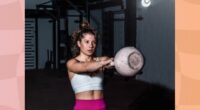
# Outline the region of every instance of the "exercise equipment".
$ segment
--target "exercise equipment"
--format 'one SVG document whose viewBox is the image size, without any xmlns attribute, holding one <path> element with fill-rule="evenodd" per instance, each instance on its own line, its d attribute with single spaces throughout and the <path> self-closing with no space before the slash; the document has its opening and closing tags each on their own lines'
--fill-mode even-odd
<svg viewBox="0 0 200 110">
<path fill-rule="evenodd" d="M 134 47 L 125 47 L 121 49 L 120 49 L 116 54 L 114 58 L 114 60 L 112 64 L 115 68 L 118 73 L 119 74 L 123 76 L 133 76 L 141 70 L 144 64 L 144 59 L 142 54 L 139 50 Z"/>
</svg>

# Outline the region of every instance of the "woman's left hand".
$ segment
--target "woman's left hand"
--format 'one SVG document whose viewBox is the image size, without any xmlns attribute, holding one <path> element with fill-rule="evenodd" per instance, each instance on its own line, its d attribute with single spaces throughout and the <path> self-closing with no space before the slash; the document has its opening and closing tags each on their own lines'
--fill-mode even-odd
<svg viewBox="0 0 200 110">
<path fill-rule="evenodd" d="M 104 67 L 106 69 L 113 69 L 114 67 L 114 59 L 112 58 L 108 59 L 113 61 Z"/>
</svg>

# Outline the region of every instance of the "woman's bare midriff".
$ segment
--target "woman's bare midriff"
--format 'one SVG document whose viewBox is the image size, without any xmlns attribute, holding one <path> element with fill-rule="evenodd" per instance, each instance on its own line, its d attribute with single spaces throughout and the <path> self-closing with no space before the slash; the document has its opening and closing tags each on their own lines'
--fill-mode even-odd
<svg viewBox="0 0 200 110">
<path fill-rule="evenodd" d="M 77 93 L 75 95 L 76 99 L 87 100 L 101 99 L 103 98 L 103 91 L 101 90 L 91 90 L 93 91 L 89 91 Z"/>
</svg>

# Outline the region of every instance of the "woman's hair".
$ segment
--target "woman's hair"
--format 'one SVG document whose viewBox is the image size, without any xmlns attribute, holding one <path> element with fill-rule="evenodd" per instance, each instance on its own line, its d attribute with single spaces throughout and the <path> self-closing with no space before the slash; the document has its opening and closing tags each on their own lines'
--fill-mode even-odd
<svg viewBox="0 0 200 110">
<path fill-rule="evenodd" d="M 80 49 L 77 44 L 77 41 L 81 41 L 84 36 L 84 34 L 88 33 L 94 35 L 96 40 L 97 40 L 96 36 L 96 32 L 91 28 L 89 23 L 87 21 L 83 21 L 80 25 L 80 29 L 72 33 L 71 42 L 71 46 L 72 56 L 75 57 L 79 55 L 80 53 Z"/>
</svg>

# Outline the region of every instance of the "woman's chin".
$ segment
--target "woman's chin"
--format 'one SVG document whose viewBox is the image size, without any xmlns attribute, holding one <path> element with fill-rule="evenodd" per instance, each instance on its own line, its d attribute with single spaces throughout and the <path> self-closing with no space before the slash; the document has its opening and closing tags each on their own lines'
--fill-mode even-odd
<svg viewBox="0 0 200 110">
<path fill-rule="evenodd" d="M 88 53 L 89 56 L 91 56 L 95 53 Z"/>
<path fill-rule="evenodd" d="M 88 53 L 84 53 L 86 54 L 84 55 L 91 56 L 95 53 L 90 52 L 86 52 Z"/>
</svg>

